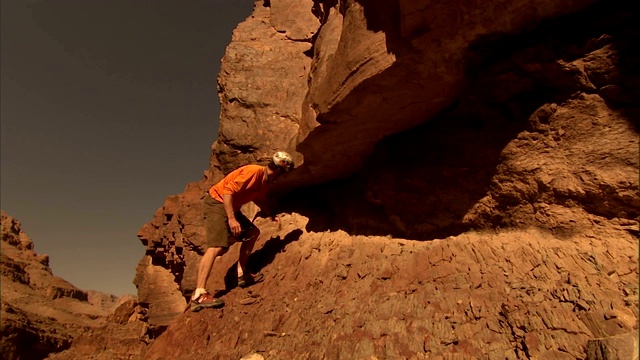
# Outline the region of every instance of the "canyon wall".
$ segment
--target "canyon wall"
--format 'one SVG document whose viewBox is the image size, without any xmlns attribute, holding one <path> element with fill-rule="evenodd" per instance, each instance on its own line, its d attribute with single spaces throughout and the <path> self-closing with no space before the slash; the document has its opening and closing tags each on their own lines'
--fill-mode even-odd
<svg viewBox="0 0 640 360">
<path fill-rule="evenodd" d="M 0 336 L 1 358 L 8 360 L 31 359 L 45 359 L 86 358 L 100 352 L 105 353 L 103 359 L 124 358 L 140 355 L 147 345 L 140 341 L 147 323 L 139 321 L 140 315 L 136 310 L 137 302 L 133 296 L 118 297 L 93 290 L 82 290 L 52 273 L 47 255 L 36 253 L 33 241 L 22 229 L 20 221 L 6 214 L 4 209 L 1 213 L 1 296 L 2 302 Z M 74 348 L 71 358 L 59 353 L 69 352 L 72 344 Z M 102 334 L 99 344 L 93 334 Z M 108 331 L 114 328 L 119 330 Z"/>
</svg>

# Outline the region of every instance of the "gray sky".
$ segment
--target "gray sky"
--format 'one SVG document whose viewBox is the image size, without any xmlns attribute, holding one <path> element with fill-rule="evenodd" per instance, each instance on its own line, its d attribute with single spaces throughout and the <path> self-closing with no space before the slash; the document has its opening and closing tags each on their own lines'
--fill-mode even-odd
<svg viewBox="0 0 640 360">
<path fill-rule="evenodd" d="M 83 289 L 93 289 L 117 295 L 137 293 L 133 281 L 137 264 L 144 254 L 144 247 L 135 235 L 150 219 L 168 196 L 181 193 L 188 182 L 200 180 L 208 165 L 210 147 L 217 134 L 219 106 L 216 90 L 216 79 L 222 56 L 236 25 L 251 14 L 253 0 L 1 0 L 1 105 L 1 208 L 21 222 L 23 230 L 33 239 L 36 253 L 49 255 L 52 272 Z"/>
</svg>

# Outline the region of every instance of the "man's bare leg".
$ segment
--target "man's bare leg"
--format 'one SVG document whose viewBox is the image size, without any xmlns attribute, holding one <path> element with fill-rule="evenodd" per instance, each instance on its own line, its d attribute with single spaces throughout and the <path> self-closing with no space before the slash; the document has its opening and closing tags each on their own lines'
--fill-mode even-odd
<svg viewBox="0 0 640 360">
<path fill-rule="evenodd" d="M 259 228 L 254 227 L 247 236 L 251 237 L 246 241 L 241 243 L 241 247 L 239 253 L 239 257 L 237 271 L 239 278 L 244 276 L 245 273 L 250 275 L 250 272 L 246 268 L 247 261 L 260 234 Z"/>
<path fill-rule="evenodd" d="M 198 289 L 202 289 L 206 288 L 206 283 L 216 258 L 226 253 L 228 249 L 221 247 L 209 247 L 206 251 L 199 263 L 197 276 L 196 287 Z"/>
</svg>

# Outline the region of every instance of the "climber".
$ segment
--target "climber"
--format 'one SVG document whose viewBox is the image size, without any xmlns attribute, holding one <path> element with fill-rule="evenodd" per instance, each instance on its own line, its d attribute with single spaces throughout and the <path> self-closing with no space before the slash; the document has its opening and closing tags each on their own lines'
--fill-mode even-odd
<svg viewBox="0 0 640 360">
<path fill-rule="evenodd" d="M 190 305 L 192 311 L 199 311 L 205 308 L 218 308 L 224 306 L 224 300 L 213 297 L 206 289 L 207 279 L 217 257 L 224 255 L 232 244 L 238 241 L 242 241 L 238 262 L 238 285 L 243 288 L 262 281 L 263 277 L 261 273 L 253 275 L 246 269 L 247 260 L 260 233 L 259 229 L 239 210 L 241 206 L 252 201 L 258 205 L 262 211 L 268 214 L 269 209 L 264 205 L 268 186 L 274 182 L 282 173 L 291 171 L 295 165 L 291 156 L 283 151 L 277 151 L 266 166 L 256 165 L 246 165 L 233 171 L 209 189 L 205 197 L 203 206 L 204 220 L 208 248 L 199 263 L 195 290 L 191 298 Z M 278 217 L 272 217 L 273 220 L 278 221 Z"/>
</svg>

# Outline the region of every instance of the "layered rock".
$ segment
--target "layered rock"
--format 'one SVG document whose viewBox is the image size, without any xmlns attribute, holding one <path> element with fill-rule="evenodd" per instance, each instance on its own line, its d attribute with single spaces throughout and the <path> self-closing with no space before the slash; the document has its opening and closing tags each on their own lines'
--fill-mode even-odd
<svg viewBox="0 0 640 360">
<path fill-rule="evenodd" d="M 593 1 L 549 2 L 452 2 L 440 4 L 427 1 L 275 1 L 257 1 L 252 16 L 237 27 L 224 59 L 218 82 L 222 109 L 220 129 L 204 179 L 188 185 L 184 193 L 169 198 L 139 234 L 148 251 L 139 264 L 136 280 L 141 302 L 148 308 L 150 325 L 160 332 L 169 327 L 152 346 L 148 356 L 239 358 L 256 350 L 274 358 L 467 358 L 474 355 L 492 358 L 597 358 L 637 343 L 638 247 L 635 237 L 639 215 L 638 149 L 640 77 L 634 67 L 640 59 L 635 46 L 640 35 L 637 6 L 622 8 L 602 2 L 587 8 Z M 236 290 L 232 281 L 237 245 L 215 265 L 208 287 L 226 296 L 228 306 L 221 311 L 180 315 L 194 286 L 197 263 L 205 248 L 201 203 L 206 189 L 226 173 L 245 163 L 264 161 L 276 148 L 294 152 L 299 169 L 279 181 L 277 191 L 289 221 L 279 229 L 261 218 L 256 221 L 264 229 L 252 264 L 267 275 L 265 282 L 251 290 Z M 286 17 L 283 8 L 297 16 Z"/>
<path fill-rule="evenodd" d="M 49 256 L 34 252 L 34 243 L 22 230 L 20 222 L 2 211 L 1 238 L 1 262 L 2 309 L 1 346 L 3 359 L 39 359 L 50 358 L 65 359 L 55 354 L 66 351 L 81 338 L 86 337 L 93 332 L 101 332 L 107 326 L 117 320 L 114 314 L 120 314 L 117 309 L 132 301 L 137 304 L 134 297 L 126 299 L 96 291 L 79 289 L 67 281 L 53 274 L 49 266 Z M 139 355 L 145 346 L 131 346 L 120 351 L 128 355 L 109 359 L 128 358 L 132 354 Z M 121 337 L 110 340 L 114 344 L 120 344 Z M 137 342 L 141 335 L 139 328 L 134 336 Z M 138 328 L 145 324 L 138 321 Z M 79 358 L 73 355 L 68 358 Z M 130 317 L 134 315 L 132 310 Z"/>
<path fill-rule="evenodd" d="M 248 289 L 234 289 L 225 296 L 228 305 L 223 309 L 186 314 L 176 319 L 146 352 L 146 359 L 191 358 L 238 359 L 256 350 L 267 359 L 342 358 L 428 359 L 435 358 L 508 358 L 570 359 L 585 358 L 585 346 L 589 340 L 637 333 L 637 246 L 634 237 L 622 230 L 600 225 L 594 234 L 561 240 L 551 233 L 533 230 L 492 233 L 473 232 L 432 242 L 422 242 L 386 237 L 351 236 L 341 231 L 318 233 L 302 231 L 308 219 L 294 214 L 284 218 L 280 230 L 265 222 L 259 224 L 274 237 L 261 241 L 252 266 L 265 274 L 265 282 Z"/>
<path fill-rule="evenodd" d="M 303 106 L 314 109 L 301 126 L 312 130 L 301 134 L 301 142 L 298 148 L 304 155 L 305 169 L 309 171 L 310 181 L 318 182 L 351 174 L 361 167 L 376 143 L 386 136 L 424 123 L 453 103 L 464 89 L 469 58 L 468 53 L 470 47 L 487 38 L 520 33 L 535 26 L 546 19 L 576 11 L 594 2 L 589 0 L 564 2 L 542 1 L 440 2 L 406 0 L 402 1 L 346 1 L 325 10 L 328 15 L 314 47 L 314 72 L 310 74 L 309 101 Z M 318 127 L 311 125 L 316 121 L 323 125 Z"/>
<path fill-rule="evenodd" d="M 629 99 L 639 90 L 629 68 L 619 67 L 614 63 L 637 61 L 638 57 L 620 58 L 632 50 L 625 46 L 629 39 L 616 41 L 609 35 L 584 40 L 582 50 L 569 43 L 555 49 L 545 44 L 552 41 L 543 34 L 558 34 L 561 30 L 557 23 L 538 32 L 537 36 L 516 46 L 508 43 L 501 44 L 500 60 L 472 69 L 477 75 L 470 83 L 456 105 L 424 125 L 381 141 L 362 172 L 336 185 L 324 185 L 328 192 L 315 191 L 316 197 L 298 191 L 295 195 L 315 204 L 307 212 L 321 215 L 311 217 L 310 227 L 320 229 L 324 226 L 360 234 L 386 234 L 425 240 L 458 234 L 469 229 L 540 226 L 555 231 L 558 237 L 588 230 L 592 223 L 584 214 L 590 214 L 617 221 L 633 230 L 639 214 L 638 181 L 638 115 L 635 105 L 613 100 L 602 90 L 612 86 L 628 89 Z M 597 72 L 612 80 L 594 85 L 590 80 Z M 559 60 L 564 52 L 572 51 L 573 60 Z M 564 40 L 554 35 L 557 43 Z M 487 49 L 475 49 L 479 54 Z"/>
</svg>

